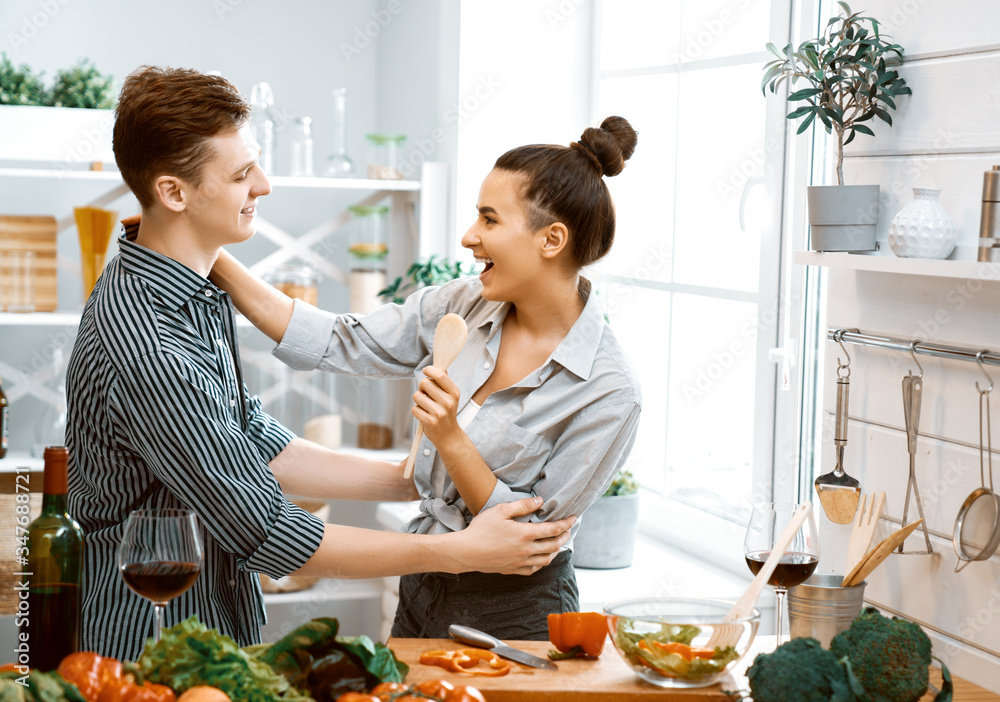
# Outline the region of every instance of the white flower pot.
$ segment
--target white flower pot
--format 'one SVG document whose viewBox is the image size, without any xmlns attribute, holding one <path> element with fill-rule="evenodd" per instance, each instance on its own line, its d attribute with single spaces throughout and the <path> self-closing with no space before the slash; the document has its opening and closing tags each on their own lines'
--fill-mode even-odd
<svg viewBox="0 0 1000 702">
<path fill-rule="evenodd" d="M 112 135 L 114 120 L 114 110 L 53 107 L 0 105 L 0 160 L 43 161 L 42 168 L 85 168 L 94 161 L 113 164 Z"/>
<path fill-rule="evenodd" d="M 572 564 L 577 567 L 603 569 L 629 567 L 632 562 L 638 523 L 638 494 L 601 497 L 582 515 L 579 528 L 573 539 Z"/>
<path fill-rule="evenodd" d="M 890 247 L 895 254 L 900 257 L 935 259 L 946 259 L 954 249 L 957 238 L 957 231 L 950 216 L 938 200 L 941 191 L 935 188 L 913 187 L 914 200 L 899 211 L 890 223 L 888 237 Z"/>
<path fill-rule="evenodd" d="M 810 229 L 810 248 L 815 251 L 871 251 L 876 249 L 876 229 L 879 212 L 879 185 L 832 185 L 828 186 L 811 186 L 807 188 L 807 198 Z"/>
</svg>

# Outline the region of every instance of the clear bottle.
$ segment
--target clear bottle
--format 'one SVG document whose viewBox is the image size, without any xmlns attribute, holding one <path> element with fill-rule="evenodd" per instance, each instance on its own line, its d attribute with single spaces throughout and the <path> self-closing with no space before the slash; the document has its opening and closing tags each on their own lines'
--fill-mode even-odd
<svg viewBox="0 0 1000 702">
<path fill-rule="evenodd" d="M 43 671 L 54 670 L 65 656 L 77 650 L 81 601 L 80 590 L 84 545 L 83 530 L 67 512 L 68 475 L 67 468 L 69 453 L 65 447 L 46 447 L 44 455 L 43 501 L 41 514 L 28 527 L 26 544 L 27 552 L 26 578 L 29 584 L 28 597 L 28 612 L 20 619 L 20 641 L 28 644 L 30 665 Z"/>
<path fill-rule="evenodd" d="M 0 459 L 5 457 L 8 449 L 9 441 L 9 404 L 2 387 L 2 379 L 0 379 Z"/>
<path fill-rule="evenodd" d="M 311 117 L 296 117 L 292 125 L 290 151 L 291 158 L 289 175 L 296 177 L 310 177 L 314 176 L 313 163 L 313 142 L 311 132 Z"/>
<path fill-rule="evenodd" d="M 351 177 L 353 172 L 353 163 L 346 153 L 346 88 L 338 88 L 333 91 L 335 112 L 334 117 L 333 147 L 334 151 L 326 161 L 325 173 L 326 177 Z"/>
<path fill-rule="evenodd" d="M 251 90 L 251 100 L 252 110 L 250 122 L 251 130 L 261 150 L 258 164 L 266 174 L 274 174 L 275 129 L 273 93 L 268 83 L 256 83 Z"/>
<path fill-rule="evenodd" d="M 349 279 L 349 290 L 350 294 L 349 311 L 358 314 L 368 314 L 383 303 L 377 294 L 387 286 L 385 261 L 388 251 L 386 242 L 386 220 L 389 209 L 387 206 L 350 206 L 349 210 L 352 216 L 352 242 L 348 249 L 351 256 L 351 269 Z"/>
</svg>

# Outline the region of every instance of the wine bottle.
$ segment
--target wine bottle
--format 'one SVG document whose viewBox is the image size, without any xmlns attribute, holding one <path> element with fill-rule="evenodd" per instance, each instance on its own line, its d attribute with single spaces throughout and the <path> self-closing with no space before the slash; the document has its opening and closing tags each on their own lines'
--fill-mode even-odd
<svg viewBox="0 0 1000 702">
<path fill-rule="evenodd" d="M 28 583 L 28 610 L 20 619 L 20 642 L 27 644 L 30 666 L 43 671 L 54 670 L 65 656 L 77 650 L 80 613 L 80 595 L 84 542 L 82 529 L 67 512 L 68 479 L 67 475 L 68 451 L 62 446 L 45 448 L 44 455 L 43 501 L 41 514 L 28 527 L 26 579 Z"/>
<path fill-rule="evenodd" d="M 2 379 L 0 379 L 0 459 L 4 458 L 7 452 L 9 439 L 9 431 L 8 427 L 9 421 L 9 414 L 8 401 L 2 387 Z"/>
</svg>

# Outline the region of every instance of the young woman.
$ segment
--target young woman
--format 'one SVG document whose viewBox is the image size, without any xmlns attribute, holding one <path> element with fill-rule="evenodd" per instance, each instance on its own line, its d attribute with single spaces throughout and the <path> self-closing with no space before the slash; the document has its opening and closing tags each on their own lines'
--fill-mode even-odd
<svg viewBox="0 0 1000 702">
<path fill-rule="evenodd" d="M 425 429 L 413 472 L 422 513 L 406 527 L 412 533 L 438 533 L 462 530 L 479 510 L 530 495 L 543 496 L 545 506 L 530 518 L 544 521 L 583 513 L 604 491 L 628 456 L 637 428 L 641 397 L 636 379 L 581 270 L 608 253 L 615 234 L 615 211 L 603 177 L 618 175 L 635 149 L 637 135 L 625 118 L 609 117 L 569 146 L 533 145 L 514 149 L 501 156 L 481 186 L 475 222 L 461 241 L 485 267 L 481 275 L 415 291 L 402 305 L 386 305 L 367 315 L 335 315 L 287 298 L 252 276 L 230 256 L 220 256 L 211 277 L 231 294 L 237 307 L 279 344 L 274 354 L 292 367 L 378 377 L 406 377 L 423 370 L 412 413 Z M 393 636 L 443 638 L 452 622 L 473 626 L 505 639 L 547 639 L 546 614 L 580 607 L 569 551 L 564 551 L 549 565 L 530 576 L 427 573 L 402 577 Z M 447 313 L 458 313 L 468 324 L 467 344 L 446 373 L 430 365 L 436 323 Z"/>
</svg>

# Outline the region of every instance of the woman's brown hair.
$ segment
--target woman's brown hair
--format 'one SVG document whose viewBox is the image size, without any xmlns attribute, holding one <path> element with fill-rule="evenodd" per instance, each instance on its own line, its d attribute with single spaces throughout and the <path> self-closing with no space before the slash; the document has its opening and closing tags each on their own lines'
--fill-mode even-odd
<svg viewBox="0 0 1000 702">
<path fill-rule="evenodd" d="M 633 153 L 637 142 L 637 133 L 625 118 L 612 116 L 605 119 L 599 128 L 587 128 L 578 141 L 568 147 L 553 145 L 532 145 L 516 148 L 502 155 L 495 163 L 494 168 L 522 176 L 521 196 L 527 204 L 528 226 L 533 231 L 557 221 L 566 225 L 571 235 L 570 252 L 574 263 L 579 267 L 591 264 L 607 254 L 613 242 L 615 230 L 615 207 L 602 176 L 614 176 L 620 173 Z"/>
<path fill-rule="evenodd" d="M 200 185 L 202 168 L 215 154 L 207 140 L 221 133 L 237 130 L 249 120 L 251 107 L 235 87 L 224 78 L 186 69 L 144 66 L 131 73 L 124 82 L 116 109 L 116 119 L 113 132 L 113 146 L 116 162 L 124 180 L 144 209 L 153 203 L 153 184 L 156 178 L 165 174 L 174 175 L 195 185 Z"/>
</svg>

